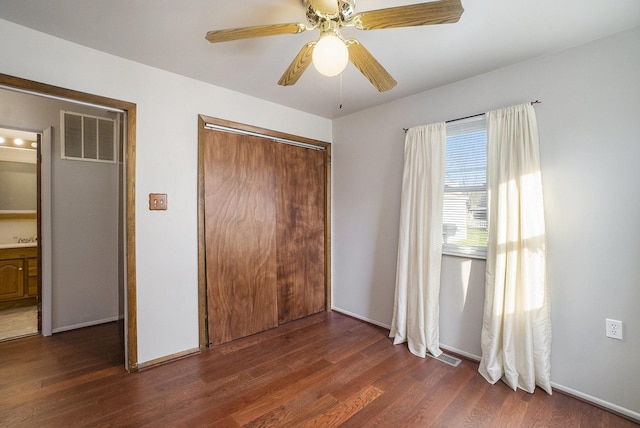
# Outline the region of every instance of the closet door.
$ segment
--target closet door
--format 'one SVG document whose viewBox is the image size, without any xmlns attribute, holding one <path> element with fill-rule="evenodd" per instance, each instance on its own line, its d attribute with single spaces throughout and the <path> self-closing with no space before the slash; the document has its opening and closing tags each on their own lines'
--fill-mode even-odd
<svg viewBox="0 0 640 428">
<path fill-rule="evenodd" d="M 240 135 L 216 131 L 206 131 L 204 135 L 204 183 L 207 298 L 209 343 L 219 344 L 271 328 L 278 324 L 276 268 L 275 151 L 273 142 L 264 138 Z"/>
<path fill-rule="evenodd" d="M 278 276 L 278 322 L 283 323 L 325 310 L 325 155 L 323 151 L 283 144 L 276 144 L 276 237 Z"/>
</svg>

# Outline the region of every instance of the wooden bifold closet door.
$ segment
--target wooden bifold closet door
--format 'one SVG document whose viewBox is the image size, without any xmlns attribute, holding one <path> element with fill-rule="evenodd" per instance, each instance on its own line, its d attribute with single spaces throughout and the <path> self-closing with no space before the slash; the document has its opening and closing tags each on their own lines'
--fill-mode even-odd
<svg viewBox="0 0 640 428">
<path fill-rule="evenodd" d="M 203 143 L 205 253 L 209 344 L 215 345 L 269 329 L 282 323 L 325 310 L 325 156 L 321 151 L 279 143 L 266 138 L 205 129 Z"/>
</svg>

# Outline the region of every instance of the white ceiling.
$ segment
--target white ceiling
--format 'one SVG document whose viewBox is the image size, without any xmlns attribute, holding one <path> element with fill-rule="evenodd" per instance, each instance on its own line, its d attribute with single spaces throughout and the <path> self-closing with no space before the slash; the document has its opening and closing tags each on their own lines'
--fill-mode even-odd
<svg viewBox="0 0 640 428">
<path fill-rule="evenodd" d="M 7 20 L 86 46 L 327 118 L 334 118 L 542 55 L 571 47 L 640 25 L 640 0 L 462 0 L 465 11 L 458 24 L 366 31 L 345 28 L 343 35 L 357 38 L 398 81 L 398 86 L 385 93 L 380 93 L 350 64 L 343 74 L 341 110 L 340 77 L 324 78 L 311 65 L 295 86 L 283 88 L 276 83 L 305 42 L 318 38 L 318 31 L 214 44 L 203 39 L 208 30 L 277 23 L 306 22 L 301 0 L 242 0 L 238 1 L 192 0 L 181 2 L 174 0 L 0 0 L 0 18 Z M 421 0 L 356 0 L 356 12 L 417 3 Z"/>
</svg>

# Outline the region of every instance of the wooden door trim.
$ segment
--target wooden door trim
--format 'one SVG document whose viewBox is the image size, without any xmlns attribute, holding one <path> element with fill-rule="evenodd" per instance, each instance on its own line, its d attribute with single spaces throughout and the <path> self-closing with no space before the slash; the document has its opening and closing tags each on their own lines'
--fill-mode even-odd
<svg viewBox="0 0 640 428">
<path fill-rule="evenodd" d="M 127 326 L 128 340 L 127 345 L 129 371 L 137 371 L 138 367 L 137 336 L 136 286 L 135 199 L 136 127 L 136 104 L 120 100 L 68 89 L 0 73 L 0 85 L 6 88 L 27 91 L 39 95 L 57 97 L 83 103 L 88 103 L 124 111 L 127 115 L 127 123 L 126 194 L 126 222 L 127 240 L 126 244 L 127 252 Z"/>
<path fill-rule="evenodd" d="M 199 326 L 199 343 L 200 349 L 205 349 L 208 345 L 206 307 L 206 281 L 204 207 L 204 145 L 202 133 L 207 123 L 216 125 L 264 135 L 266 137 L 272 137 L 295 141 L 324 148 L 326 178 L 325 183 L 325 283 L 326 310 L 331 312 L 331 144 L 326 142 L 241 123 L 199 114 L 198 119 L 198 294 Z"/>
</svg>

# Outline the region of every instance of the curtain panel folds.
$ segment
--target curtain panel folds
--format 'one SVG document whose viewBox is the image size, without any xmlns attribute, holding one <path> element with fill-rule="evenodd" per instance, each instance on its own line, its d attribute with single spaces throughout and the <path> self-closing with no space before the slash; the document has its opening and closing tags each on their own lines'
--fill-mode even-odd
<svg viewBox="0 0 640 428">
<path fill-rule="evenodd" d="M 551 395 L 550 375 L 551 329 L 549 295 L 546 279 L 546 244 L 537 123 L 533 107 L 528 103 L 487 113 L 488 163 L 488 221 L 489 235 L 487 252 L 485 301 L 481 339 L 482 357 L 479 367 L 480 374 L 492 384 L 501 379 L 513 389 L 520 388 L 533 394 L 536 384 Z"/>
<path fill-rule="evenodd" d="M 442 247 L 442 210 L 444 187 L 446 132 L 445 122 L 408 129 L 405 141 L 404 166 L 402 189 L 395 299 L 390 335 L 396 344 L 407 342 L 409 350 L 415 355 L 424 358 L 428 352 L 437 358 L 442 352 L 439 347 L 439 300 Z"/>
</svg>

